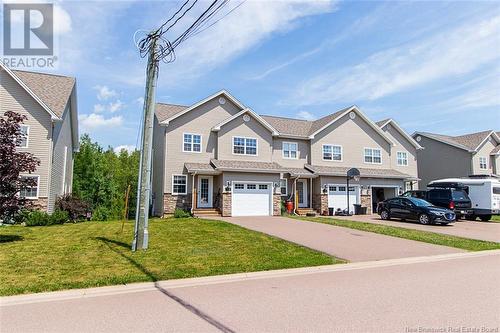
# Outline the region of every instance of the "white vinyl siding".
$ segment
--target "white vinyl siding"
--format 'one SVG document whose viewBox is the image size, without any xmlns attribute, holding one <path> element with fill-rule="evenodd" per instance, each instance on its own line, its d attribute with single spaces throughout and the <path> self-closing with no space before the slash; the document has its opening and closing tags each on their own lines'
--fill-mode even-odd
<svg viewBox="0 0 500 333">
<path fill-rule="evenodd" d="M 283 142 L 282 146 L 283 154 L 283 158 L 288 159 L 297 159 L 298 157 L 298 152 L 297 154 L 298 148 L 298 144 L 293 142 Z"/>
<path fill-rule="evenodd" d="M 364 161 L 365 163 L 374 164 L 382 164 L 381 150 L 380 149 L 372 148 L 364 148 Z"/>
<path fill-rule="evenodd" d="M 173 175 L 172 178 L 172 194 L 179 194 L 183 195 L 187 194 L 187 176 L 185 175 Z"/>
<path fill-rule="evenodd" d="M 202 140 L 202 136 L 198 134 L 184 133 L 183 136 L 183 152 L 194 152 L 199 153 L 201 152 Z"/>
<path fill-rule="evenodd" d="M 16 146 L 22 148 L 26 148 L 28 147 L 29 137 L 29 128 L 31 128 L 27 125 L 20 125 L 20 131 L 22 135 L 22 137 L 17 143 L 16 141 Z"/>
<path fill-rule="evenodd" d="M 487 168 L 488 170 L 487 159 L 486 157 L 485 157 L 479 157 L 479 165 L 480 169 L 486 170 Z"/>
<path fill-rule="evenodd" d="M 330 145 L 327 144 L 323 145 L 323 160 L 334 161 L 342 161 L 342 146 L 336 145 Z"/>
<path fill-rule="evenodd" d="M 256 138 L 234 137 L 233 138 L 233 154 L 240 155 L 249 155 L 256 156 L 257 154 L 257 140 Z"/>
<path fill-rule="evenodd" d="M 408 156 L 407 152 L 397 152 L 397 165 L 400 166 L 408 166 Z"/>
<path fill-rule="evenodd" d="M 32 175 L 28 176 L 21 176 L 22 180 L 23 179 L 31 178 L 36 180 L 36 186 L 31 186 L 24 188 L 20 190 L 20 196 L 27 199 L 38 199 L 39 187 L 40 177 L 37 175 Z"/>
</svg>

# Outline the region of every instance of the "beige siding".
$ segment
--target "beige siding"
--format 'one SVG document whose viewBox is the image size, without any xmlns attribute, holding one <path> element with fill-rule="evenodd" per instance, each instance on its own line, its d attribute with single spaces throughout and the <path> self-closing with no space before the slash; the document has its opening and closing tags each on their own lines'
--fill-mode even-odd
<svg viewBox="0 0 500 333">
<path fill-rule="evenodd" d="M 272 142 L 273 138 L 271 132 L 251 116 L 248 122 L 243 121 L 243 116 L 240 116 L 222 127 L 218 134 L 218 159 L 223 160 L 244 160 L 249 161 L 272 162 Z M 257 155 L 241 155 L 233 154 L 233 137 L 237 137 L 235 136 L 253 138 L 257 139 Z"/>
<path fill-rule="evenodd" d="M 425 189 L 428 183 L 433 180 L 454 177 L 464 177 L 469 175 L 472 173 L 471 166 L 471 153 L 466 151 L 420 135 L 421 139 L 419 143 L 424 149 L 418 151 L 417 155 L 418 161 L 418 175 L 421 180 L 419 183 L 419 188 Z"/>
<path fill-rule="evenodd" d="M 473 155 L 472 160 L 472 168 L 473 174 L 489 174 L 494 173 L 493 167 L 490 155 L 491 151 L 495 148 L 497 144 L 495 140 L 490 137 L 480 148 L 477 153 Z M 480 169 L 480 165 L 479 160 L 480 156 L 486 158 L 488 170 Z"/>
<path fill-rule="evenodd" d="M 353 121 L 346 115 L 326 129 L 316 135 L 312 141 L 311 152 L 311 164 L 316 165 L 353 167 L 370 168 L 390 168 L 391 164 L 391 160 L 389 155 L 391 150 L 390 144 L 362 119 L 358 115 Z M 340 162 L 323 160 L 322 148 L 323 144 L 342 145 L 343 153 L 343 160 Z M 364 163 L 364 148 L 381 148 L 382 164 L 370 164 Z"/>
<path fill-rule="evenodd" d="M 392 147 L 390 157 L 391 168 L 414 177 L 417 177 L 418 173 L 417 160 L 417 149 L 402 135 L 390 124 L 383 128 L 384 132 L 391 140 L 395 145 Z M 397 152 L 406 152 L 408 159 L 408 166 L 399 166 L 397 162 Z"/>
<path fill-rule="evenodd" d="M 4 71 L 0 69 L 0 114 L 2 115 L 7 111 L 14 111 L 27 116 L 29 118 L 24 123 L 29 126 L 28 148 L 19 148 L 20 151 L 25 151 L 33 153 L 41 162 L 34 174 L 39 175 L 40 179 L 39 197 L 43 198 L 48 196 L 49 188 L 49 173 L 51 162 L 51 149 L 52 123 L 50 115 L 12 78 Z"/>
<path fill-rule="evenodd" d="M 216 157 L 217 151 L 217 133 L 211 131 L 211 128 L 242 110 L 228 100 L 223 106 L 218 103 L 218 98 L 214 98 L 206 103 L 183 115 L 175 119 L 166 127 L 165 146 L 165 164 L 164 193 L 171 193 L 172 187 L 172 174 L 185 174 L 184 163 L 188 162 L 201 163 L 209 163 L 210 159 Z M 183 133 L 202 134 L 202 153 L 183 152 Z M 188 194 L 191 190 L 191 177 L 188 177 Z"/>
<path fill-rule="evenodd" d="M 288 139 L 278 138 L 274 138 L 273 145 L 273 161 L 285 167 L 289 167 L 300 168 L 309 163 L 310 151 L 310 142 L 305 140 Z M 283 142 L 297 143 L 298 147 L 298 153 L 297 159 L 283 158 Z"/>
<path fill-rule="evenodd" d="M 53 211 L 55 201 L 57 197 L 67 193 L 71 193 L 73 157 L 73 148 L 71 122 L 71 111 L 68 105 L 63 115 L 63 121 L 55 123 L 54 130 L 54 143 L 51 173 L 51 182 L 49 199 L 48 204 L 48 210 L 49 212 Z"/>
</svg>

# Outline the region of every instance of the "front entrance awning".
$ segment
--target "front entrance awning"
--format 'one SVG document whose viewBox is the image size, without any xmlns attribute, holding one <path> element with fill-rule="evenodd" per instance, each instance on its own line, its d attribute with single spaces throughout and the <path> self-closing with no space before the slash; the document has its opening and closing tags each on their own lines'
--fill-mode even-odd
<svg viewBox="0 0 500 333">
<path fill-rule="evenodd" d="M 398 171 L 393 169 L 386 169 L 364 168 L 358 168 L 361 178 L 385 178 L 407 180 L 415 180 L 415 177 Z M 346 177 L 348 171 L 351 167 L 339 167 L 327 166 L 305 165 L 305 168 L 309 170 L 318 175 L 325 176 L 335 176 Z"/>
<path fill-rule="evenodd" d="M 215 168 L 215 169 L 220 171 L 241 172 L 247 172 L 270 173 L 282 173 L 286 171 L 282 166 L 274 162 L 267 162 L 247 161 L 225 160 L 220 160 L 212 159 L 211 163 Z"/>
<path fill-rule="evenodd" d="M 221 171 L 215 169 L 211 164 L 203 163 L 185 163 L 184 165 L 188 173 L 192 174 L 197 173 L 197 174 L 212 175 L 216 175 L 221 174 Z"/>
</svg>

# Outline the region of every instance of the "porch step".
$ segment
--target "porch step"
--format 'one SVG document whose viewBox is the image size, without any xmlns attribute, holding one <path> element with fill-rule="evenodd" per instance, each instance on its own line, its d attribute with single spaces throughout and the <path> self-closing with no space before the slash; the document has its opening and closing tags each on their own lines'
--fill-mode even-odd
<svg viewBox="0 0 500 333">
<path fill-rule="evenodd" d="M 215 216 L 221 216 L 220 212 L 218 209 L 214 208 L 198 208 L 193 210 L 193 215 L 196 217 Z"/>
<path fill-rule="evenodd" d="M 297 213 L 301 216 L 305 216 L 309 213 L 313 213 L 319 215 L 319 213 L 315 210 L 311 208 L 297 208 Z"/>
</svg>

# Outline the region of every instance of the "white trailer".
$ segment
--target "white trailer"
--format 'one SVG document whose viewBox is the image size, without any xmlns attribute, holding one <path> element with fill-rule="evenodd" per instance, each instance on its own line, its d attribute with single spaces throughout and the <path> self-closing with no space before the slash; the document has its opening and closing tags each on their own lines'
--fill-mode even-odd
<svg viewBox="0 0 500 333">
<path fill-rule="evenodd" d="M 500 180 L 496 178 L 449 178 L 447 179 L 441 179 L 430 182 L 428 186 L 432 188 L 432 185 L 459 184 L 463 185 L 471 200 L 474 213 L 472 219 L 479 217 L 481 220 L 486 221 L 490 220 L 492 215 L 500 215 Z"/>
</svg>

